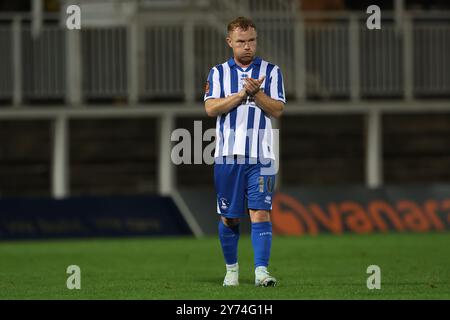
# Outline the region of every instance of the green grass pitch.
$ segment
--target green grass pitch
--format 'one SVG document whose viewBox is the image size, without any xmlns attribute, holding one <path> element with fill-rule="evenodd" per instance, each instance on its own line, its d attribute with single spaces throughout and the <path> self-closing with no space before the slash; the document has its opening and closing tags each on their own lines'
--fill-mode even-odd
<svg viewBox="0 0 450 320">
<path fill-rule="evenodd" d="M 253 255 L 250 237 L 241 237 L 239 247 L 240 287 L 226 288 L 221 287 L 225 270 L 218 239 L 213 237 L 198 240 L 191 238 L 130 238 L 0 242 L 0 299 L 254 299 L 450 299 L 450 233 L 415 234 L 404 233 L 400 234 L 351 235 L 336 236 L 328 235 L 297 237 L 274 237 L 269 271 L 279 279 L 279 286 L 271 288 L 254 288 Z M 365 271 L 372 263 L 381 267 L 381 290 L 369 290 L 365 284 L 369 275 Z M 78 265 L 81 269 L 81 290 L 70 290 L 66 289 L 66 281 L 69 276 L 66 272 L 68 265 Z"/>
</svg>

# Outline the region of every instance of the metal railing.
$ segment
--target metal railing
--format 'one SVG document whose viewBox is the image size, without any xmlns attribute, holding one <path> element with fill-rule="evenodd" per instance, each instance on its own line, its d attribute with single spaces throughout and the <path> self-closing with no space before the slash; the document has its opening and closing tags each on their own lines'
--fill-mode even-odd
<svg viewBox="0 0 450 320">
<path fill-rule="evenodd" d="M 420 95 L 433 95 L 448 94 L 450 90 L 450 25 L 448 22 L 444 24 L 432 21 L 430 22 L 419 22 L 413 26 L 414 42 L 414 70 L 414 92 Z"/>
<path fill-rule="evenodd" d="M 13 90 L 13 81 L 12 56 L 12 30 L 11 26 L 0 26 L 0 76 L 0 98 L 6 98 L 11 97 Z"/>
<path fill-rule="evenodd" d="M 126 29 L 122 27 L 112 27 L 108 28 L 92 28 L 84 29 L 81 34 L 82 62 L 83 67 L 82 71 L 83 93 L 85 98 L 106 98 L 127 97 L 128 88 L 127 77 L 127 36 Z"/>
<path fill-rule="evenodd" d="M 41 37 L 32 40 L 31 31 L 31 25 L 20 26 L 22 43 L 20 47 L 22 52 L 18 53 L 21 58 L 22 68 L 22 82 L 23 96 L 30 100 L 35 99 L 52 99 L 64 97 L 65 85 L 65 70 L 66 60 L 64 38 L 64 32 L 59 26 L 46 26 L 42 33 Z"/>
<path fill-rule="evenodd" d="M 165 97 L 176 96 L 181 97 L 184 95 L 183 88 L 183 30 L 182 26 L 171 25 L 167 26 L 150 26 L 144 29 L 144 55 L 145 59 L 143 68 L 144 72 L 143 80 L 143 84 L 140 91 L 141 96 L 148 98 L 157 97 Z"/>
<path fill-rule="evenodd" d="M 30 24 L 26 17 L 0 18 L 0 98 L 18 106 L 33 100 L 60 99 L 70 103 L 84 103 L 98 99 L 118 99 L 131 104 L 156 98 L 192 101 L 201 97 L 205 79 L 211 67 L 232 55 L 224 40 L 225 22 L 216 19 L 214 14 L 168 14 L 161 17 L 159 13 L 143 12 L 127 27 L 90 27 L 77 31 L 70 31 L 55 23 L 45 24 L 39 39 L 31 38 Z M 280 13 L 270 15 L 256 12 L 254 18 L 258 25 L 259 55 L 281 66 L 288 97 L 300 100 L 341 98 L 357 101 L 361 99 L 381 98 L 412 99 L 418 97 L 450 98 L 450 14 L 407 14 L 400 27 L 385 13 L 381 30 L 368 30 L 365 25 L 365 16 L 348 12 L 337 15 L 305 13 L 301 15 Z M 78 69 L 79 77 L 72 73 Z"/>
</svg>

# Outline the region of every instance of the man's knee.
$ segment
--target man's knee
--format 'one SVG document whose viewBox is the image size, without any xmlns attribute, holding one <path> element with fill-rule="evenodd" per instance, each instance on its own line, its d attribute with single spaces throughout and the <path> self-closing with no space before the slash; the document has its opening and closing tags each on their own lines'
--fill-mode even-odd
<svg viewBox="0 0 450 320">
<path fill-rule="evenodd" d="M 238 218 L 227 218 L 222 216 L 221 218 L 223 223 L 228 227 L 233 227 L 239 224 L 240 223 L 240 219 Z"/>
<path fill-rule="evenodd" d="M 249 210 L 250 217 L 252 222 L 254 223 L 263 222 L 270 222 L 270 211 L 264 210 Z"/>
</svg>

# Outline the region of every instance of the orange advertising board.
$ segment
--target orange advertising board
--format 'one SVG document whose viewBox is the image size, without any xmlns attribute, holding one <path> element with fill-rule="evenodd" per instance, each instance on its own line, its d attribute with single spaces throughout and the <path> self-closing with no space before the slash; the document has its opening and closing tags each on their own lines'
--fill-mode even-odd
<svg viewBox="0 0 450 320">
<path fill-rule="evenodd" d="M 420 191 L 416 188 L 409 189 L 397 188 L 373 191 L 361 188 L 355 192 L 355 188 L 320 191 L 308 189 L 293 189 L 288 192 L 277 192 L 273 199 L 272 221 L 274 233 L 281 235 L 315 235 L 321 233 L 341 234 L 347 232 L 361 234 L 365 233 L 386 232 L 394 231 L 399 232 L 430 232 L 434 231 L 443 232 L 450 230 L 450 194 L 448 188 L 434 188 Z"/>
</svg>

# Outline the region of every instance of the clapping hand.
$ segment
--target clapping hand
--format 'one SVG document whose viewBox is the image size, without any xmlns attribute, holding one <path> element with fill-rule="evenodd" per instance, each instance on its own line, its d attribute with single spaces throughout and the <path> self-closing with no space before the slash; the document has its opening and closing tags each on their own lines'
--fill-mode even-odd
<svg viewBox="0 0 450 320">
<path fill-rule="evenodd" d="M 250 96 L 254 96 L 260 89 L 260 87 L 263 82 L 265 78 L 265 76 L 263 76 L 259 79 L 247 78 L 244 79 L 244 86 L 246 93 Z"/>
</svg>

